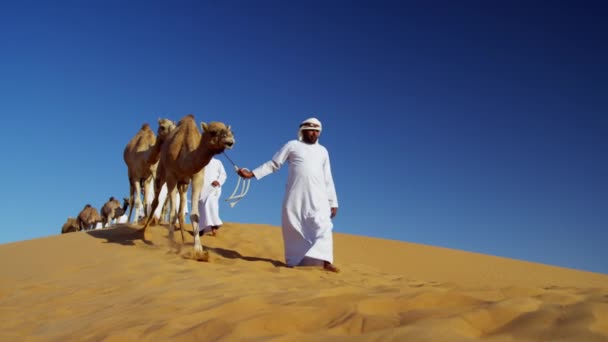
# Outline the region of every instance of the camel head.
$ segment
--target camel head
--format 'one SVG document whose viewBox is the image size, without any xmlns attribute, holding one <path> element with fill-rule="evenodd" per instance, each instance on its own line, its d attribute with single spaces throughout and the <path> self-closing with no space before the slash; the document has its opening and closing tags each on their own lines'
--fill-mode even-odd
<svg viewBox="0 0 608 342">
<path fill-rule="evenodd" d="M 158 121 L 158 127 L 157 134 L 159 139 L 164 140 L 169 134 L 176 126 L 174 122 L 172 120 L 159 118 Z"/>
<path fill-rule="evenodd" d="M 129 199 L 128 197 L 124 197 L 123 199 L 123 203 L 122 207 L 119 207 L 115 209 L 115 215 L 116 217 L 121 216 L 125 214 L 129 206 Z"/>
<path fill-rule="evenodd" d="M 229 125 L 227 126 L 221 122 L 211 122 L 207 124 L 202 121 L 201 126 L 203 133 L 201 139 L 201 143 L 204 143 L 209 150 L 217 154 L 222 153 L 226 149 L 231 149 L 235 142 L 234 136 Z"/>
</svg>

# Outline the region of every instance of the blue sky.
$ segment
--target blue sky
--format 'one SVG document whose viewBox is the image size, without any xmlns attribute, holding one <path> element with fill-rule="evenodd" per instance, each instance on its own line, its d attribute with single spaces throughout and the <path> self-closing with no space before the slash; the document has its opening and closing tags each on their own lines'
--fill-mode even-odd
<svg viewBox="0 0 608 342">
<path fill-rule="evenodd" d="M 319 141 L 329 149 L 340 205 L 334 224 L 337 232 L 433 245 L 608 274 L 608 63 L 606 8 L 602 2 L 478 1 L 98 1 L 18 1 L 0 4 L 0 110 L 5 124 L 0 140 L 3 187 L 0 205 L 4 220 L 0 244 L 58 234 L 67 217 L 76 215 L 87 202 L 99 208 L 110 196 L 123 197 L 128 194 L 127 170 L 122 157 L 123 148 L 145 121 L 155 127 L 159 116 L 176 120 L 191 112 L 198 121 L 224 121 L 233 127 L 237 142 L 229 156 L 241 166 L 253 168 L 268 160 L 285 142 L 296 137 L 298 122 L 315 115 L 325 126 Z M 251 184 L 250 194 L 233 209 L 222 202 L 221 217 L 228 222 L 280 224 L 280 209 L 287 169 Z M 237 175 L 230 172 L 223 194 L 227 196 L 236 184 Z M 220 156 L 229 172 L 232 166 Z"/>
</svg>

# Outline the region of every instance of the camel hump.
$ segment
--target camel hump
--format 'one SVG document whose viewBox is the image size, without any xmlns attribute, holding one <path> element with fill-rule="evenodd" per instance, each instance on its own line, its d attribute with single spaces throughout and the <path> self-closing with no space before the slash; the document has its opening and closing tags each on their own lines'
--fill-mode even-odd
<svg viewBox="0 0 608 342">
<path fill-rule="evenodd" d="M 149 124 L 148 123 L 144 123 L 141 127 L 140 129 L 143 130 L 149 130 L 151 129 Z"/>
<path fill-rule="evenodd" d="M 181 118 L 177 125 L 179 125 L 186 122 L 194 122 L 195 120 L 195 118 L 193 114 L 188 114 Z"/>
</svg>

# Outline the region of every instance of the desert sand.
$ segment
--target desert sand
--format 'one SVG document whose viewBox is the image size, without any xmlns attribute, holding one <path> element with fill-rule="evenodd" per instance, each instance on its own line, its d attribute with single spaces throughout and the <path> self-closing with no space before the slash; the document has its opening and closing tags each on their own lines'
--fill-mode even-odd
<svg viewBox="0 0 608 342">
<path fill-rule="evenodd" d="M 608 341 L 608 275 L 570 269 L 418 244 L 335 233 L 335 262 L 342 270 L 337 275 L 314 267 L 287 268 L 283 263 L 283 250 L 280 228 L 256 224 L 226 223 L 216 236 L 204 236 L 202 242 L 210 251 L 210 262 L 200 262 L 189 259 L 192 249 L 192 234 L 186 230 L 186 243 L 182 245 L 179 231 L 174 235 L 181 248 L 174 248 L 167 242 L 167 227 L 153 226 L 145 241 L 136 226 L 121 225 L 101 230 L 72 233 L 0 245 L 0 341 L 363 341 Z"/>
</svg>

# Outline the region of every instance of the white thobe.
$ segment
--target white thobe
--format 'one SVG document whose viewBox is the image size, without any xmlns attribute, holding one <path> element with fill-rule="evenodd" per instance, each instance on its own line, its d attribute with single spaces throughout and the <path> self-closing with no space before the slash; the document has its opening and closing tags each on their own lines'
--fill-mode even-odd
<svg viewBox="0 0 608 342">
<path fill-rule="evenodd" d="M 258 180 L 280 169 L 287 160 L 289 167 L 288 179 L 282 207 L 282 229 L 285 253 L 285 259 L 288 266 L 296 266 L 306 257 L 327 261 L 333 264 L 333 241 L 332 236 L 333 224 L 331 218 L 331 207 L 338 207 L 338 201 L 331 170 L 329 154 L 326 148 L 318 143 L 310 144 L 296 140 L 292 140 L 287 143 L 274 155 L 272 159 L 252 171 Z"/>
<path fill-rule="evenodd" d="M 127 223 L 128 219 L 128 212 L 127 214 L 123 214 L 123 215 L 115 219 L 115 223 Z"/>
<path fill-rule="evenodd" d="M 228 177 L 221 161 L 213 157 L 205 167 L 204 174 L 204 181 L 202 186 L 198 203 L 200 216 L 199 227 L 201 231 L 210 226 L 221 226 L 223 223 L 220 218 L 219 213 L 219 200 L 222 190 L 222 186 Z M 211 185 L 215 181 L 219 182 L 219 186 L 215 187 Z"/>
</svg>

